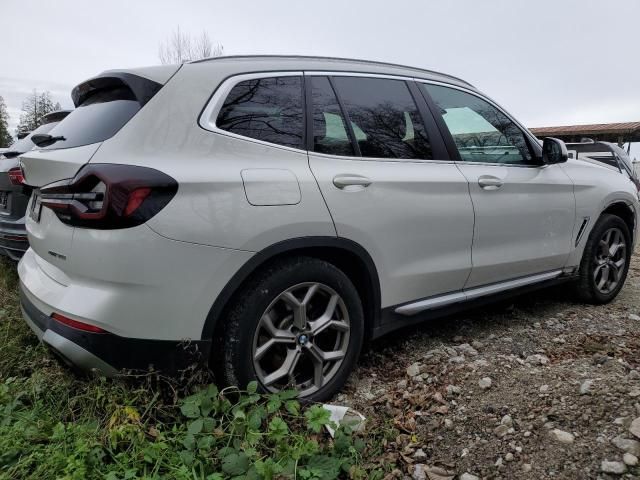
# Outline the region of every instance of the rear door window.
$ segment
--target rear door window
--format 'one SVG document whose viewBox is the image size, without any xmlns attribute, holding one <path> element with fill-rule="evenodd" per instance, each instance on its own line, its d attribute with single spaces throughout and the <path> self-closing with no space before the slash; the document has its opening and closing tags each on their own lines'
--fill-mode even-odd
<svg viewBox="0 0 640 480">
<path fill-rule="evenodd" d="M 59 140 L 45 148 L 50 149 L 71 148 L 104 141 L 116 134 L 142 107 L 128 87 L 117 87 L 106 89 L 98 90 L 86 99 L 48 133 L 51 135 L 64 137 L 64 140 Z"/>
<path fill-rule="evenodd" d="M 338 77 L 333 77 L 333 81 L 351 124 L 355 139 L 363 157 L 409 159 L 433 159 L 431 146 L 425 127 L 417 107 L 406 83 L 401 80 L 359 77 Z"/>
<path fill-rule="evenodd" d="M 218 128 L 232 133 L 267 142 L 294 148 L 303 148 L 304 119 L 302 78 L 298 76 L 278 77 L 254 79 L 243 81 L 234 86 L 227 97 L 218 115 L 216 123 Z"/>
</svg>

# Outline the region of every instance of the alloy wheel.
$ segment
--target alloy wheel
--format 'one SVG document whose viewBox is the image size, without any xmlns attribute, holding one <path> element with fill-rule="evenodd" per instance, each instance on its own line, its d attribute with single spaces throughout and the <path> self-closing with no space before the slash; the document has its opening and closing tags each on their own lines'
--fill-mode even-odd
<svg viewBox="0 0 640 480">
<path fill-rule="evenodd" d="M 255 371 L 259 381 L 269 391 L 274 392 L 289 388 L 296 388 L 303 397 L 315 392 L 325 386 L 337 373 L 347 353 L 349 344 L 350 324 L 348 312 L 344 301 L 336 291 L 322 283 L 309 282 L 293 286 L 278 295 L 271 303 L 262 315 L 254 334 L 252 357 Z"/>
<path fill-rule="evenodd" d="M 608 294 L 615 290 L 621 280 L 624 270 L 626 262 L 626 251 L 627 247 L 623 232 L 618 228 L 614 228 L 607 229 L 596 246 L 595 253 L 595 267 L 593 273 L 593 278 L 597 290 L 603 294 Z"/>
</svg>

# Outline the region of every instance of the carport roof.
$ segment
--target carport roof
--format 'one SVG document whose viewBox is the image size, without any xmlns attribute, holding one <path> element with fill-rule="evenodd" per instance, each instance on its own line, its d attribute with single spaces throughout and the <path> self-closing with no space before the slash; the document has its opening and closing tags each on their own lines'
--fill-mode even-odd
<svg viewBox="0 0 640 480">
<path fill-rule="evenodd" d="M 585 125 L 560 126 L 532 128 L 530 129 L 533 134 L 539 137 L 555 136 L 564 138 L 569 137 L 573 138 L 583 136 L 596 136 L 598 139 L 618 142 L 622 136 L 625 142 L 634 141 L 640 141 L 640 122 L 625 122 L 623 123 L 595 124 Z"/>
</svg>

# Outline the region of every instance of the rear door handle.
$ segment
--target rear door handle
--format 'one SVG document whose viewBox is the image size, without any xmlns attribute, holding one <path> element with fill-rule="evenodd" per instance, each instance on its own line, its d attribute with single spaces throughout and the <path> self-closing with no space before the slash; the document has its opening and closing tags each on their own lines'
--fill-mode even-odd
<svg viewBox="0 0 640 480">
<path fill-rule="evenodd" d="M 369 178 L 359 175 L 353 174 L 342 174 L 334 177 L 333 182 L 334 186 L 340 189 L 346 189 L 349 187 L 360 187 L 365 188 L 369 186 L 372 182 Z"/>
<path fill-rule="evenodd" d="M 484 175 L 479 177 L 478 182 L 479 185 L 482 189 L 491 191 L 499 189 L 503 185 L 503 181 L 496 177 L 488 175 Z"/>
</svg>

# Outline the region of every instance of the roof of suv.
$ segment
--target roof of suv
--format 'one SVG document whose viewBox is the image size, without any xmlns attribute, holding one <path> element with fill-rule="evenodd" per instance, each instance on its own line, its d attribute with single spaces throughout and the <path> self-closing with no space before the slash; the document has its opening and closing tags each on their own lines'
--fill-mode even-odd
<svg viewBox="0 0 640 480">
<path fill-rule="evenodd" d="M 285 63 L 290 68 L 302 70 L 343 71 L 384 74 L 420 78 L 448 83 L 475 89 L 471 84 L 459 78 L 446 74 L 419 68 L 376 61 L 331 57 L 324 57 L 293 55 L 240 55 L 236 56 L 224 56 L 214 57 L 188 62 L 192 64 L 215 62 L 234 62 L 251 64 L 251 69 L 266 70 L 276 67 L 281 68 Z"/>
</svg>

